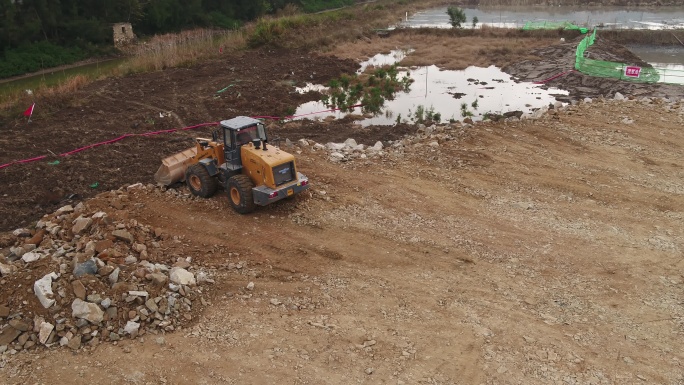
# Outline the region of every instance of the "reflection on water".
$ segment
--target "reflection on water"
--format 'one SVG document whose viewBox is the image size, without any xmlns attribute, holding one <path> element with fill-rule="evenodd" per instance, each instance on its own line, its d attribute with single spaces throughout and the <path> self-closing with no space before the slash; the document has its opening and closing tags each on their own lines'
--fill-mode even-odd
<svg viewBox="0 0 684 385">
<path fill-rule="evenodd" d="M 394 50 L 388 54 L 377 54 L 366 61 L 362 62 L 360 68 L 357 72 L 357 74 L 361 74 L 370 66 L 378 67 L 389 66 L 393 64 L 398 63 L 402 60 L 409 54 L 415 50 L 410 49 L 408 50 Z"/>
<path fill-rule="evenodd" d="M 684 28 L 684 7 L 660 7 L 651 9 L 611 7 L 590 8 L 584 7 L 535 7 L 519 6 L 517 7 L 478 8 L 463 8 L 467 18 L 467 22 L 462 24 L 464 28 L 472 28 L 471 20 L 476 16 L 479 22 L 476 27 L 485 26 L 515 28 L 521 28 L 529 21 L 568 21 L 577 25 L 590 27 L 601 26 L 605 28 L 650 29 L 667 29 Z M 398 26 L 414 28 L 422 27 L 443 28 L 451 28 L 446 6 L 416 13 Z"/>
<path fill-rule="evenodd" d="M 545 90 L 531 83 L 516 83 L 510 76 L 493 65 L 487 68 L 471 67 L 461 71 L 450 71 L 442 70 L 434 66 L 419 67 L 409 71 L 413 82 L 410 92 L 397 94 L 396 99 L 386 101 L 381 115 L 364 119 L 358 122 L 363 126 L 374 125 L 392 125 L 398 122 L 413 122 L 417 111 L 424 110 L 440 114 L 442 121 L 462 120 L 471 112 L 473 120 L 482 120 L 486 112 L 499 114 L 511 111 L 530 112 L 534 109 L 556 102 L 553 94 L 567 95 L 566 91 L 555 89 Z M 314 112 L 328 110 L 327 106 L 320 102 L 310 102 L 300 106 L 296 111 L 295 116 L 304 115 L 310 119 L 321 119 L 331 116 L 341 118 L 346 114 L 338 111 L 319 113 Z M 465 103 L 465 110 L 461 105 Z"/>
<path fill-rule="evenodd" d="M 660 77 L 660 81 L 665 83 L 684 84 L 684 47 L 678 46 L 655 46 L 631 45 L 627 47 L 635 54 L 658 70 Z"/>
</svg>

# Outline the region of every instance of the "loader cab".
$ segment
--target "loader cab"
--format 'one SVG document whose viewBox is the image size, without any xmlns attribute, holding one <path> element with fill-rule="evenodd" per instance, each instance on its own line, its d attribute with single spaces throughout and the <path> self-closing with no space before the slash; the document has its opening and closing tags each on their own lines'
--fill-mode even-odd
<svg viewBox="0 0 684 385">
<path fill-rule="evenodd" d="M 233 170 L 238 170 L 242 167 L 240 149 L 242 146 L 253 142 L 257 148 L 263 141 L 264 147 L 267 140 L 267 135 L 266 130 L 262 122 L 256 119 L 244 116 L 240 116 L 227 120 L 221 121 L 220 124 L 223 129 L 223 133 L 225 160 L 228 167 Z"/>
</svg>

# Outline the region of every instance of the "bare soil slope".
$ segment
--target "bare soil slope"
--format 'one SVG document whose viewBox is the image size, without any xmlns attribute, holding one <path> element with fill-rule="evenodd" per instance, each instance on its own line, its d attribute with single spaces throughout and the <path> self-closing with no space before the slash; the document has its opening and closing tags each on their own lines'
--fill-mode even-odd
<svg viewBox="0 0 684 385">
<path fill-rule="evenodd" d="M 682 263 L 684 203 L 683 165 L 684 109 L 681 104 L 642 101 L 604 102 L 581 105 L 553 113 L 538 121 L 482 124 L 466 129 L 448 127 L 407 139 L 378 158 L 337 163 L 330 161 L 326 152 L 299 145 L 300 168 L 316 182 L 311 193 L 243 217 L 229 210 L 224 195 L 201 201 L 154 189 L 133 192 L 125 209 L 130 217 L 180 238 L 188 253 L 212 268 L 214 281 L 208 307 L 195 325 L 176 333 L 96 346 L 73 356 L 57 350 L 15 355 L 0 372 L 9 383 L 242 383 L 374 383 L 491 384 L 495 383 L 678 384 L 684 381 L 682 338 L 684 323 Z M 105 195 L 88 203 L 115 215 Z M 249 281 L 256 283 L 253 291 L 245 289 Z"/>
</svg>

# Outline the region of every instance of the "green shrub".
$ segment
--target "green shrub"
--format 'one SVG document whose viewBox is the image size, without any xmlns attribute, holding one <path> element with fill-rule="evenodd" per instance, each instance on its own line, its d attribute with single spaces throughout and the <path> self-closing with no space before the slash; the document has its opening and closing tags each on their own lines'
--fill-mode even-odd
<svg viewBox="0 0 684 385">
<path fill-rule="evenodd" d="M 363 112 L 380 113 L 385 100 L 394 98 L 397 91 L 408 91 L 411 82 L 408 75 L 401 79 L 397 79 L 398 71 L 395 64 L 391 66 L 377 69 L 363 82 L 362 78 L 355 76 L 343 75 L 338 79 L 334 79 L 328 82 L 329 89 L 326 95 L 322 98 L 322 102 L 328 106 L 337 108 L 347 112 L 351 110 L 353 106 L 360 102 L 363 106 Z"/>
<path fill-rule="evenodd" d="M 452 27 L 457 28 L 462 28 L 461 23 L 466 22 L 466 18 L 465 11 L 458 7 L 454 6 L 450 6 L 447 10 L 447 14 L 449 15 Z"/>
<path fill-rule="evenodd" d="M 77 47 L 61 47 L 48 42 L 44 41 L 28 45 L 23 45 L 15 49 L 5 50 L 0 65 L 0 78 L 9 77 L 26 73 L 33 72 L 43 69 L 73 63 L 88 57 L 91 52 L 85 49 Z"/>
</svg>

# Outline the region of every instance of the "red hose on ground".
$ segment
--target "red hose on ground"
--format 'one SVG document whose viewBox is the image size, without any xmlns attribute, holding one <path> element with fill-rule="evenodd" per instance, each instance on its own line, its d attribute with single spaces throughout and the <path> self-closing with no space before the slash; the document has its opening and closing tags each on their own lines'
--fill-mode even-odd
<svg viewBox="0 0 684 385">
<path fill-rule="evenodd" d="M 100 146 L 117 142 L 129 137 L 142 136 L 144 137 L 179 131 L 189 130 L 203 127 L 216 125 L 220 122 L 213 122 L 209 123 L 205 123 L 174 129 L 162 130 L 136 134 L 134 133 L 127 133 L 116 138 L 101 142 L 96 143 L 75 149 L 58 155 L 59 156 L 64 157 L 72 155 L 82 151 Z M 271 119 L 275 120 L 286 119 L 291 119 L 326 112 L 330 112 L 340 110 L 340 108 L 335 108 L 333 109 L 325 110 L 311 113 L 284 117 L 264 116 L 257 116 L 253 118 Z M 42 155 L 37 157 L 15 161 L 0 165 L 0 169 L 3 169 L 12 165 L 32 162 L 47 158 L 47 155 Z M 362 106 L 362 104 L 359 104 L 349 107 L 354 108 Z"/>
<path fill-rule="evenodd" d="M 575 71 L 576 70 L 572 69 L 555 75 L 547 79 L 535 82 L 533 83 L 536 84 L 543 84 L 553 80 L 560 77 L 568 74 Z"/>
<path fill-rule="evenodd" d="M 214 122 L 210 123 L 205 123 L 181 128 L 164 130 L 142 133 L 138 134 L 128 133 L 113 139 L 93 144 L 75 149 L 71 151 L 59 154 L 58 156 L 64 157 L 89 149 L 103 145 L 114 143 L 129 137 L 140 136 L 145 136 L 143 137 L 184 130 L 188 130 L 208 126 L 216 125 L 219 122 Z M 0 170 L 15 164 L 27 163 L 47 158 L 47 155 L 43 155 L 37 157 L 15 161 L 0 165 Z"/>
</svg>

